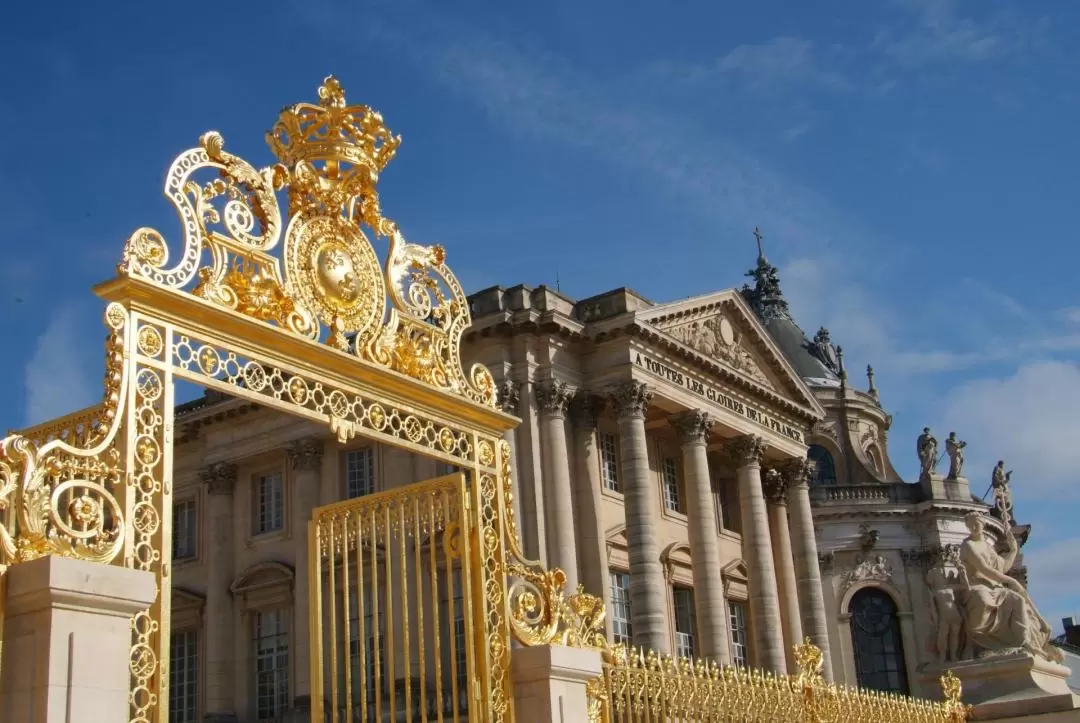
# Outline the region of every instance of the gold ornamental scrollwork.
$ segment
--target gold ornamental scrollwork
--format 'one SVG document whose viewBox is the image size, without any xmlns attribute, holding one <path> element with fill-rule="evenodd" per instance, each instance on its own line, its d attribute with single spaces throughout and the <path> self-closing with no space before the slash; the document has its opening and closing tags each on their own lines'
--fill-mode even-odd
<svg viewBox="0 0 1080 723">
<path fill-rule="evenodd" d="M 299 103 L 284 109 L 266 139 L 279 162 L 260 170 L 226 151 L 223 136 L 213 131 L 201 136 L 199 146 L 180 154 L 166 175 L 165 194 L 175 206 L 183 226 L 184 243 L 175 263 L 160 232 L 141 227 L 128 239 L 119 268 L 121 275 L 144 279 L 165 288 L 190 292 L 214 304 L 353 355 L 362 362 L 386 368 L 489 407 L 496 407 L 496 392 L 492 375 L 480 364 L 464 369 L 460 355 L 461 336 L 471 322 L 466 294 L 447 264 L 444 248 L 408 242 L 396 223 L 382 214 L 377 188 L 378 178 L 396 152 L 401 140 L 385 127 L 381 115 L 365 105 L 348 105 L 340 82 L 329 76 L 319 90 L 319 103 Z M 383 266 L 363 228 L 390 243 Z M 290 219 L 284 225 L 277 193 L 286 194 Z"/>
</svg>

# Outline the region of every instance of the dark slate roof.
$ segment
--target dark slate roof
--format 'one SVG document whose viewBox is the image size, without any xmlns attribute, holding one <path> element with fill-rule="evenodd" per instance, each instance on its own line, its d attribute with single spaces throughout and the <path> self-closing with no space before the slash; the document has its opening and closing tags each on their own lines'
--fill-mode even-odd
<svg viewBox="0 0 1080 723">
<path fill-rule="evenodd" d="M 840 378 L 810 351 L 810 343 L 804 332 L 790 317 L 777 316 L 763 322 L 765 327 L 788 361 L 803 380 L 811 386 L 840 386 Z"/>
</svg>

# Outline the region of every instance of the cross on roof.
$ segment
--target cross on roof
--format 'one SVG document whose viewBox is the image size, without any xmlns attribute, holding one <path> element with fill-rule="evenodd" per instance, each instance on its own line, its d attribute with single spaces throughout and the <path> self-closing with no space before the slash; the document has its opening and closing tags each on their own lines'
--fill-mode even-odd
<svg viewBox="0 0 1080 723">
<path fill-rule="evenodd" d="M 763 257 L 762 242 L 763 236 L 756 225 L 753 234 L 755 236 L 757 244 L 759 258 Z"/>
</svg>

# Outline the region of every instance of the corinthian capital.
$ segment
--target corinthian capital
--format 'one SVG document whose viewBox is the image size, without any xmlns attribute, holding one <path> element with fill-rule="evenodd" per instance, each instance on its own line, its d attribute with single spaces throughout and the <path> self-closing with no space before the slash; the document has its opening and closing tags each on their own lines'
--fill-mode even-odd
<svg viewBox="0 0 1080 723">
<path fill-rule="evenodd" d="M 286 451 L 288 459 L 293 469 L 300 471 L 316 471 L 320 468 L 324 450 L 323 440 L 315 437 L 309 437 L 292 442 Z"/>
<path fill-rule="evenodd" d="M 499 386 L 497 390 L 497 404 L 502 411 L 509 414 L 517 415 L 520 403 L 520 387 L 519 383 L 509 380 L 504 380 Z"/>
<path fill-rule="evenodd" d="M 629 381 L 620 384 L 614 388 L 611 394 L 612 401 L 620 417 L 644 418 L 652 398 L 653 394 L 646 384 L 636 381 Z"/>
<path fill-rule="evenodd" d="M 783 466 L 781 470 L 788 486 L 793 488 L 798 487 L 804 487 L 808 486 L 816 471 L 816 464 L 812 461 L 806 458 L 797 458 L 789 461 Z"/>
<path fill-rule="evenodd" d="M 238 470 L 237 465 L 227 462 L 218 462 L 203 469 L 200 474 L 202 482 L 207 486 L 208 493 L 212 495 L 232 495 L 238 478 Z"/>
<path fill-rule="evenodd" d="M 756 435 L 743 435 L 729 441 L 726 446 L 727 451 L 737 467 L 752 466 L 759 466 L 763 458 L 767 446 L 763 438 Z"/>
<path fill-rule="evenodd" d="M 592 429 L 596 427 L 599 418 L 607 405 L 607 400 L 598 395 L 583 391 L 579 391 L 572 399 L 569 409 L 574 424 L 584 429 Z"/>
<path fill-rule="evenodd" d="M 775 469 L 767 469 L 763 476 L 763 492 L 768 502 L 775 505 L 786 505 L 788 484 L 787 480 L 779 470 Z"/>
<path fill-rule="evenodd" d="M 708 439 L 714 421 L 704 411 L 694 409 L 669 416 L 668 421 L 678 434 L 682 444 L 690 444 L 705 443 Z"/>
<path fill-rule="evenodd" d="M 566 413 L 573 394 L 573 389 L 563 382 L 556 380 L 548 380 L 535 383 L 535 395 L 541 414 L 564 416 Z"/>
</svg>

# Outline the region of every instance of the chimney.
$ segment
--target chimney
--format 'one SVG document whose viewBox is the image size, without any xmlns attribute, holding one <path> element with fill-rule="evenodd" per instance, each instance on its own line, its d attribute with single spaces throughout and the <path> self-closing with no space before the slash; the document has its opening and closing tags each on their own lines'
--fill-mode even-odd
<svg viewBox="0 0 1080 723">
<path fill-rule="evenodd" d="M 1080 625 L 1078 625 L 1074 617 L 1067 617 L 1062 620 L 1065 634 L 1065 639 L 1067 643 L 1071 645 L 1080 646 Z"/>
</svg>

